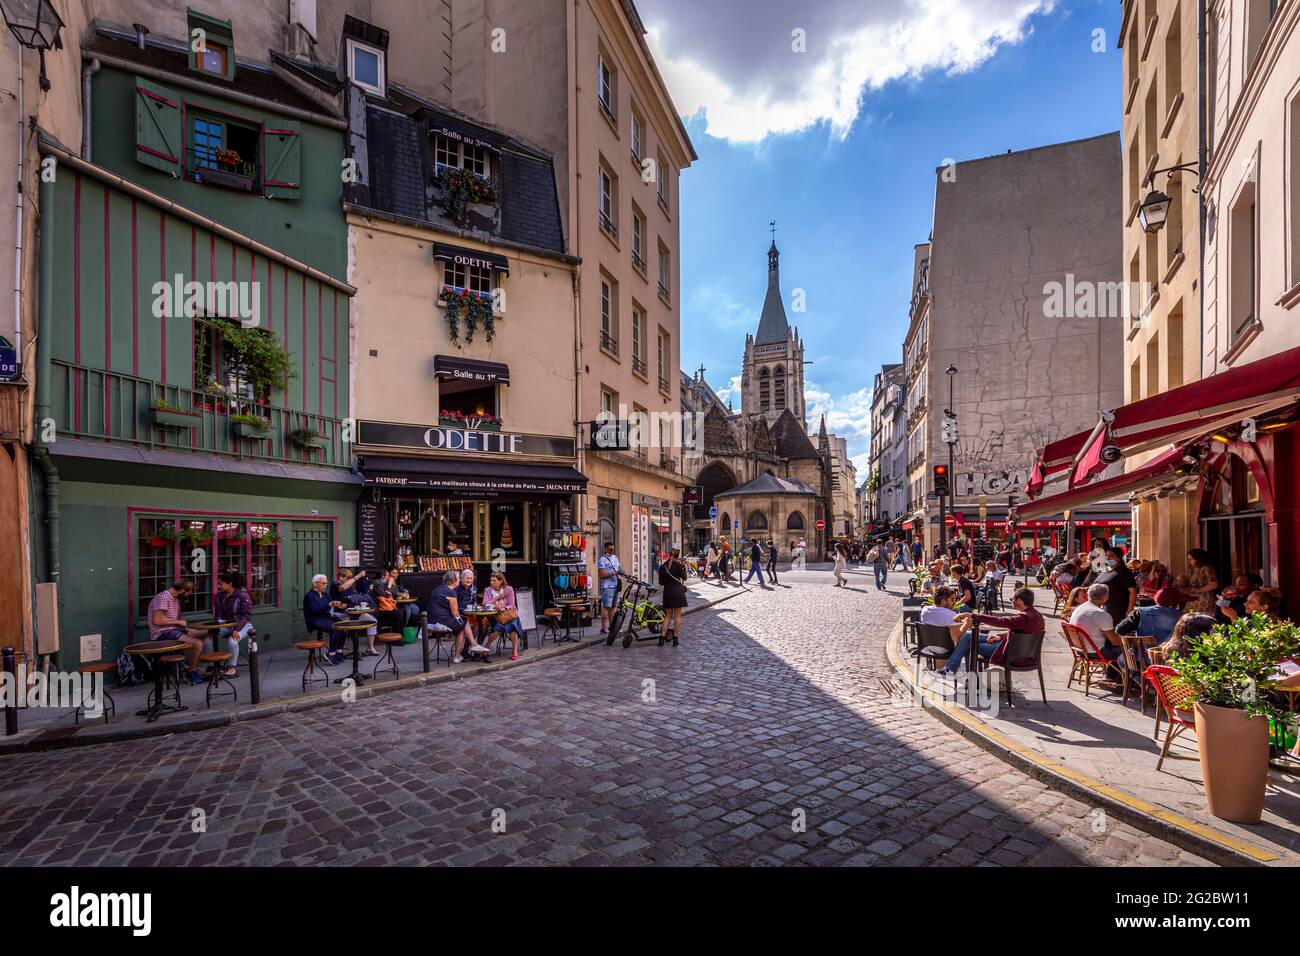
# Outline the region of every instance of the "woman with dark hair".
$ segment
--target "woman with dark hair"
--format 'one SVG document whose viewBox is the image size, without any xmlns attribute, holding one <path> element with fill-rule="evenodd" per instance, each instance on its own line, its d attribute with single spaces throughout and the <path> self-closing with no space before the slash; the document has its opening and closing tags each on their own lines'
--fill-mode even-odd
<svg viewBox="0 0 1300 956">
<path fill-rule="evenodd" d="M 238 571 L 224 571 L 218 577 L 216 602 L 214 612 L 218 621 L 232 623 L 231 627 L 220 629 L 217 637 L 227 639 L 232 656 L 223 676 L 231 678 L 237 675 L 236 667 L 239 655 L 239 641 L 255 632 L 251 621 L 252 603 L 243 576 Z"/>
<path fill-rule="evenodd" d="M 1166 662 L 1172 654 L 1185 655 L 1192 645 L 1214 630 L 1217 625 L 1215 618 L 1209 614 L 1187 613 L 1179 619 L 1169 640 L 1150 651 L 1152 662 Z"/>
<path fill-rule="evenodd" d="M 665 616 L 664 629 L 660 642 L 660 646 L 671 637 L 672 646 L 677 647 L 682 625 L 682 611 L 687 605 L 687 597 L 685 584 L 687 573 L 678 549 L 674 548 L 670 553 L 669 559 L 661 564 L 659 570 L 659 583 L 663 589 L 663 605 Z"/>
<path fill-rule="evenodd" d="M 1199 547 L 1187 551 L 1188 567 L 1188 583 L 1187 592 L 1193 595 L 1193 600 L 1185 609 L 1190 613 L 1214 615 L 1215 597 L 1219 584 L 1216 571 L 1211 563 L 1212 559 L 1208 551 Z"/>
</svg>

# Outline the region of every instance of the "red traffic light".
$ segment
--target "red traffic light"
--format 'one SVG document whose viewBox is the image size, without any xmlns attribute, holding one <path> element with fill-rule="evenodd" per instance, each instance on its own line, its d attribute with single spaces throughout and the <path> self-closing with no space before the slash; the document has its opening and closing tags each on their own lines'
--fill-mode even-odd
<svg viewBox="0 0 1300 956">
<path fill-rule="evenodd" d="M 941 464 L 935 464 L 932 470 L 932 489 L 934 493 L 940 496 L 946 496 L 950 495 L 949 486 L 948 466 Z"/>
</svg>

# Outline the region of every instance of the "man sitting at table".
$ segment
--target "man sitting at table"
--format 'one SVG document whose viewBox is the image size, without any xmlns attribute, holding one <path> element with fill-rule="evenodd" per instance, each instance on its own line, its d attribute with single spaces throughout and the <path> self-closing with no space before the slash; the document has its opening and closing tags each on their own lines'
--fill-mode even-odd
<svg viewBox="0 0 1300 956">
<path fill-rule="evenodd" d="M 935 672 L 942 676 L 951 676 L 957 672 L 970 649 L 972 634 L 981 624 L 1021 633 L 1036 634 L 1045 632 L 1045 621 L 1034 606 L 1034 592 L 1028 588 L 1020 588 L 1012 595 L 1012 603 L 1017 613 L 1012 615 L 1000 614 L 971 614 L 969 620 L 971 629 L 962 636 L 945 666 Z M 992 640 L 980 640 L 978 648 L 979 657 L 988 659 L 1004 639 L 1000 637 Z"/>
<path fill-rule="evenodd" d="M 955 608 L 959 593 L 956 587 L 941 584 L 933 593 L 934 603 L 923 608 L 919 617 L 919 623 L 947 628 L 954 644 L 962 638 L 969 622 L 970 613 L 957 614 Z"/>
<path fill-rule="evenodd" d="M 1116 632 L 1114 620 L 1106 607 L 1110 596 L 1110 590 L 1107 584 L 1095 583 L 1088 588 L 1088 600 L 1074 609 L 1071 614 L 1069 623 L 1084 630 L 1089 636 L 1103 658 L 1111 662 L 1117 661 L 1122 655 L 1122 645 Z M 1106 671 L 1109 679 L 1118 681 L 1122 676 L 1113 665 Z"/>
<path fill-rule="evenodd" d="M 1138 635 L 1155 637 L 1157 644 L 1163 643 L 1169 639 L 1179 619 L 1182 615 L 1181 604 L 1187 600 L 1187 596 L 1182 594 L 1172 587 L 1165 587 L 1156 592 L 1154 598 L 1155 604 L 1135 607 L 1132 612 L 1113 627 L 1116 634 L 1121 636 Z"/>
<path fill-rule="evenodd" d="M 193 592 L 193 582 L 183 579 L 178 579 L 152 599 L 148 607 L 148 623 L 150 640 L 171 640 L 184 642 L 189 647 L 185 652 L 189 679 L 192 685 L 201 684 L 203 679 L 198 670 L 198 659 L 204 648 L 205 631 L 189 629 L 188 622 L 181 617 L 181 602 Z"/>
</svg>

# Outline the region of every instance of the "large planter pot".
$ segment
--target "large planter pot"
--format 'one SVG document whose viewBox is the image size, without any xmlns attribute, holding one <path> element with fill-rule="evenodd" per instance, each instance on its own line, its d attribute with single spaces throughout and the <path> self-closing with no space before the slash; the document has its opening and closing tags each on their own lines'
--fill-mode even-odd
<svg viewBox="0 0 1300 956">
<path fill-rule="evenodd" d="M 1208 810 L 1215 816 L 1236 823 L 1251 824 L 1260 823 L 1264 804 L 1269 746 L 1269 721 L 1263 717 L 1250 715 L 1242 710 L 1198 703 L 1194 704 L 1196 732 Z"/>
</svg>

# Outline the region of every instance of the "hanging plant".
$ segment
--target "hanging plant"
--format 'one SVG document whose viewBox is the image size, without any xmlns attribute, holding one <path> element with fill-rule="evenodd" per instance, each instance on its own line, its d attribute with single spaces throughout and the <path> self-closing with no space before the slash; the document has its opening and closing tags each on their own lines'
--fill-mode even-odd
<svg viewBox="0 0 1300 956">
<path fill-rule="evenodd" d="M 485 293 L 478 293 L 445 285 L 440 291 L 439 298 L 446 304 L 447 320 L 453 343 L 459 344 L 459 319 L 463 316 L 466 322 L 466 342 L 471 342 L 475 333 L 481 322 L 487 341 L 492 341 L 495 333 L 494 315 L 492 307 L 492 295 Z"/>
<path fill-rule="evenodd" d="M 224 320 L 204 319 L 196 323 L 203 335 L 197 349 L 200 355 L 206 348 L 206 335 L 218 335 L 227 361 L 232 370 L 252 385 L 254 394 L 260 398 L 270 394 L 274 388 L 282 386 L 284 382 L 296 376 L 290 355 L 269 332 L 257 327 L 248 327 Z M 209 389 L 216 394 L 228 394 L 227 390 L 214 378 L 209 383 Z"/>
<path fill-rule="evenodd" d="M 469 205 L 476 203 L 491 203 L 496 201 L 497 197 L 495 189 L 490 180 L 468 171 L 445 166 L 438 169 L 434 178 L 440 192 L 436 201 L 447 214 L 458 223 L 463 224 Z"/>
</svg>

